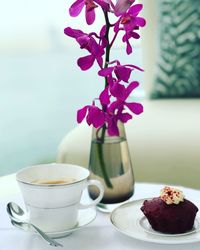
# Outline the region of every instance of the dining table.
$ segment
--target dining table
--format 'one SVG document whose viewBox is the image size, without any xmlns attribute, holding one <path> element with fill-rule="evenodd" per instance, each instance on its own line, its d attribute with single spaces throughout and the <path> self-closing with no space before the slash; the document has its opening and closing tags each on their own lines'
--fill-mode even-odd
<svg viewBox="0 0 200 250">
<path fill-rule="evenodd" d="M 115 208 L 114 212 L 108 213 L 103 212 L 95 208 L 95 217 L 90 222 L 74 231 L 65 237 L 57 239 L 56 240 L 64 246 L 59 249 L 70 250 L 147 250 L 173 250 L 200 250 L 200 235 L 199 224 L 195 226 L 197 227 L 195 231 L 188 235 L 163 236 L 151 235 L 151 232 L 142 232 L 142 229 L 137 225 L 133 228 L 133 232 L 129 233 L 125 229 L 123 230 L 112 221 L 113 213 L 117 211 L 123 204 Z M 0 250 L 53 250 L 54 247 L 49 245 L 35 233 L 21 230 L 12 225 L 6 211 L 6 204 L 11 201 L 18 203 L 22 208 L 24 205 L 21 193 L 15 178 L 15 174 L 5 176 L 0 177 Z M 160 190 L 167 184 L 163 183 L 142 183 L 136 182 L 134 194 L 130 201 L 125 204 L 134 204 L 141 200 L 159 196 Z M 179 186 L 177 187 L 182 190 L 185 196 L 196 204 L 200 204 L 200 190 L 192 189 L 187 187 Z M 134 207 L 129 206 L 130 219 L 128 218 L 127 224 L 134 225 Z M 127 213 L 126 216 L 122 213 L 120 218 L 118 218 L 126 227 L 126 222 L 122 220 L 124 215 L 127 221 Z M 140 231 L 142 235 L 138 235 Z"/>
</svg>

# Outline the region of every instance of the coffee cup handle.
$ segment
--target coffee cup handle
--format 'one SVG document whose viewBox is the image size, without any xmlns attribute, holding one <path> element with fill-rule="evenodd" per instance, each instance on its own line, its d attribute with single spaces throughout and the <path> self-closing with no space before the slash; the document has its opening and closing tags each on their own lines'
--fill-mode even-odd
<svg viewBox="0 0 200 250">
<path fill-rule="evenodd" d="M 89 186 L 97 186 L 97 188 L 98 188 L 100 192 L 98 197 L 94 200 L 90 202 L 92 203 L 86 204 L 84 204 L 80 203 L 79 206 L 80 209 L 86 209 L 92 207 L 96 205 L 102 200 L 104 193 L 104 188 L 101 182 L 97 180 L 88 180 L 86 185 L 86 189 Z"/>
</svg>

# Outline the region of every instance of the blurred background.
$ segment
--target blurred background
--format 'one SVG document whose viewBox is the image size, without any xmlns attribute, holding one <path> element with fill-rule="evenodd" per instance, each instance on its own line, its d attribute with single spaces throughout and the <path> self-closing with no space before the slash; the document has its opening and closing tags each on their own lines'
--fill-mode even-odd
<svg viewBox="0 0 200 250">
<path fill-rule="evenodd" d="M 87 53 L 80 50 L 75 41 L 65 36 L 63 30 L 66 26 L 71 26 L 75 28 L 80 28 L 85 31 L 94 30 L 99 30 L 102 24 L 102 15 L 100 14 L 96 22 L 92 27 L 88 28 L 85 24 L 84 11 L 78 18 L 74 19 L 69 17 L 68 10 L 73 1 L 63 0 L 58 1 L 48 0 L 38 1 L 22 0 L 14 1 L 8 0 L 6 1 L 0 0 L 0 32 L 1 36 L 0 41 L 0 115 L 1 119 L 0 126 L 0 176 L 14 172 L 21 168 L 29 165 L 55 161 L 57 153 L 58 146 L 64 135 L 77 125 L 76 120 L 76 111 L 83 106 L 91 103 L 93 99 L 98 96 L 103 89 L 104 83 L 102 79 L 97 76 L 97 72 L 98 68 L 96 66 L 86 72 L 82 72 L 76 64 L 76 60 Z M 122 62 L 132 63 L 142 67 L 140 42 L 135 44 L 134 53 L 129 57 L 125 54 L 124 49 L 120 41 L 117 41 L 112 53 L 112 58 L 120 58 Z M 144 95 L 143 87 L 142 85 L 134 95 L 142 99 Z M 141 74 L 136 73 L 133 78 L 141 82 Z"/>
</svg>

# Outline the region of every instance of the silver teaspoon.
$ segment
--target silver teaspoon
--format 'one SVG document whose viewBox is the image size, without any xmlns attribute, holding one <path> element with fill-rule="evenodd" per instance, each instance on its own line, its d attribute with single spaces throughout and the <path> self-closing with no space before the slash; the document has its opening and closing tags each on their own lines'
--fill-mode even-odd
<svg viewBox="0 0 200 250">
<path fill-rule="evenodd" d="M 27 230 L 32 227 L 32 229 L 38 233 L 43 239 L 49 243 L 49 245 L 57 247 L 58 246 L 63 247 L 63 245 L 59 243 L 55 240 L 51 238 L 45 233 L 42 231 L 37 227 L 31 223 L 27 222 L 23 220 L 24 214 L 24 212 L 20 206 L 13 202 L 11 202 L 7 204 L 7 212 L 10 218 L 13 225 L 17 227 L 19 227 L 25 230 Z M 20 216 L 23 219 L 21 220 L 20 221 Z"/>
</svg>

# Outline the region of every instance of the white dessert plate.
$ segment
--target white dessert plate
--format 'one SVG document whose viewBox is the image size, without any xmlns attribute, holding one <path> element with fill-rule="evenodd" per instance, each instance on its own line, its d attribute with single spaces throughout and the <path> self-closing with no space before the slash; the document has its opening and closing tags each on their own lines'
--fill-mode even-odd
<svg viewBox="0 0 200 250">
<path fill-rule="evenodd" d="M 188 232 L 181 234 L 166 234 L 159 232 L 154 231 L 151 227 L 144 215 L 140 209 L 145 199 L 141 199 L 143 200 L 138 200 L 126 203 L 120 206 L 113 211 L 110 218 L 113 225 L 118 231 L 135 239 L 154 243 L 165 244 L 180 244 L 191 243 L 200 241 L 200 218 L 197 216 L 195 220 L 194 226 L 192 230 Z M 200 205 L 195 202 L 195 205 L 200 209 Z"/>
</svg>

